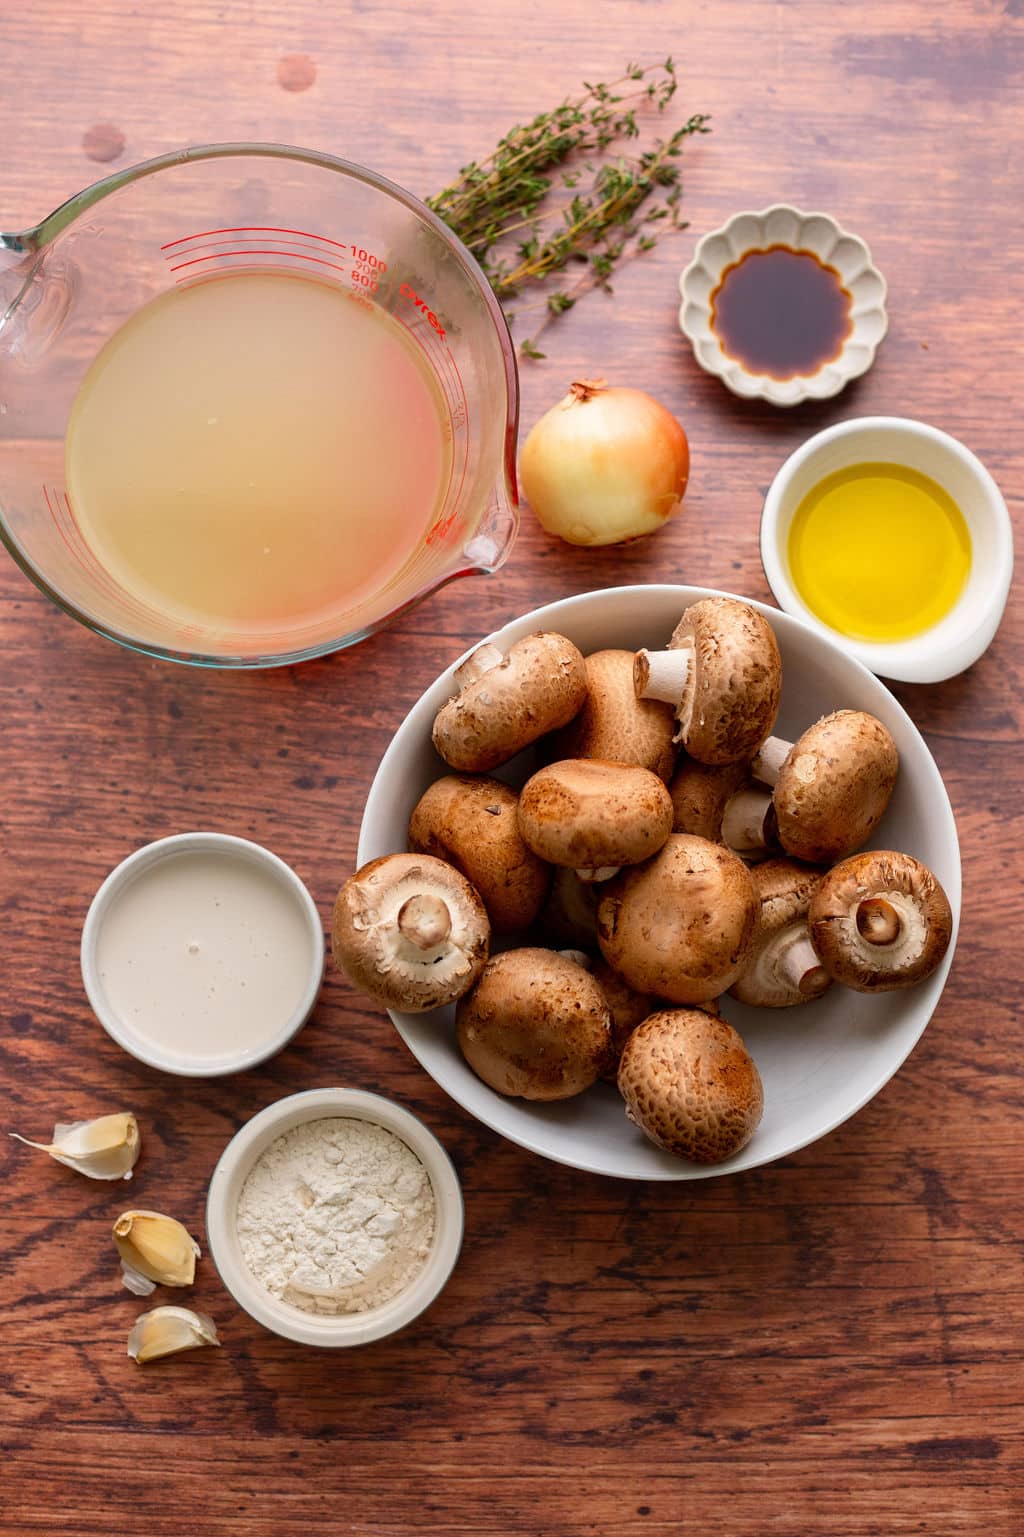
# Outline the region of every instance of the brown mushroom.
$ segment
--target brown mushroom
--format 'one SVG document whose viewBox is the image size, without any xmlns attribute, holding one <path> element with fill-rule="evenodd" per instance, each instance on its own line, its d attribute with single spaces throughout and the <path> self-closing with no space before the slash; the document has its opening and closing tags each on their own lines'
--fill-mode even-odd
<svg viewBox="0 0 1024 1537">
<path fill-rule="evenodd" d="M 599 958 L 590 966 L 591 974 L 601 987 L 609 1008 L 611 1020 L 611 1052 L 609 1062 L 602 1076 L 614 1082 L 622 1052 L 630 1035 L 658 1006 L 657 1000 L 648 994 L 639 993 L 603 959 Z"/>
<path fill-rule="evenodd" d="M 737 1032 L 726 1022 L 698 1009 L 663 1010 L 650 1016 L 629 1037 L 620 1062 L 617 1081 L 630 1119 L 657 1145 L 677 1156 L 710 1165 L 728 1158 L 748 1144 L 763 1114 L 763 1090 L 759 1073 Z"/>
<path fill-rule="evenodd" d="M 763 818 L 771 807 L 772 827 L 783 849 L 795 858 L 814 863 L 832 863 L 859 848 L 873 833 L 888 806 L 898 774 L 898 753 L 891 734 L 875 716 L 856 710 L 840 710 L 818 720 L 793 744 L 770 737 L 753 760 L 753 775 L 773 787 L 770 799 L 767 791 L 739 792 L 745 797 L 744 816 L 754 841 L 757 837 L 758 806 Z M 728 808 L 727 819 L 736 814 L 736 808 Z"/>
<path fill-rule="evenodd" d="M 335 962 L 357 988 L 391 1009 L 421 1013 L 454 1001 L 471 987 L 486 965 L 489 947 L 489 923 L 481 897 L 464 877 L 444 861 L 424 855 L 401 853 L 374 859 L 359 869 L 341 888 L 334 907 L 332 945 Z"/>
<path fill-rule="evenodd" d="M 602 1075 L 607 1081 L 615 1082 L 620 1058 L 629 1036 L 645 1019 L 660 1009 L 662 1003 L 654 997 L 638 993 L 602 957 L 593 962 L 582 952 L 562 952 L 580 960 L 602 986 L 611 1014 L 612 1036 L 612 1060 L 608 1068 Z M 710 999 L 692 1006 L 716 1017 L 720 1016 L 718 999 Z"/>
<path fill-rule="evenodd" d="M 561 1100 L 578 1094 L 594 1083 L 607 1066 L 611 1049 L 611 1027 L 609 1009 L 599 984 L 580 965 L 554 952 L 536 947 L 506 951 L 489 961 L 473 991 L 460 1001 L 456 1016 L 460 1048 L 471 1068 L 484 1082 L 501 1094 L 539 1101 Z"/>
<path fill-rule="evenodd" d="M 748 862 L 765 858 L 779 850 L 777 825 L 772 797 L 763 787 L 748 781 L 729 796 L 722 811 L 720 834 L 721 841 Z"/>
<path fill-rule="evenodd" d="M 869 851 L 847 858 L 825 875 L 811 900 L 808 921 L 811 941 L 824 967 L 837 982 L 860 992 L 888 991 L 915 985 L 930 976 L 941 963 L 951 940 L 953 919 L 948 899 L 939 881 L 926 866 L 910 855 L 891 851 Z"/>
<path fill-rule="evenodd" d="M 778 708 L 781 685 L 781 662 L 775 635 L 767 621 L 751 606 L 733 599 L 716 597 L 699 600 L 685 610 L 664 652 L 639 651 L 634 663 L 634 686 L 639 698 L 662 700 L 672 705 L 678 718 L 677 736 L 690 756 L 706 764 L 724 764 L 752 757 L 773 726 Z"/>
<path fill-rule="evenodd" d="M 760 865 L 751 872 L 760 903 L 760 918 L 755 948 L 744 972 L 729 991 L 741 1003 L 772 1008 L 795 1006 L 818 998 L 832 981 L 811 944 L 807 926 L 808 906 L 823 877 L 821 870 L 787 859 L 775 859 Z"/>
<path fill-rule="evenodd" d="M 651 860 L 614 878 L 602 899 L 598 911 L 598 940 L 604 957 L 638 992 L 649 993 L 677 1003 L 694 1004 L 720 996 L 742 973 L 752 949 L 758 918 L 758 904 L 751 874 L 741 860 L 728 849 L 692 835 L 673 834 Z"/>
<path fill-rule="evenodd" d="M 448 775 L 434 782 L 417 803 L 409 821 L 408 838 L 411 850 L 436 856 L 455 866 L 472 883 L 484 901 L 493 930 L 503 932 L 522 930 L 534 922 L 544 901 L 550 881 L 550 869 L 525 844 L 519 832 L 517 818 L 518 794 L 513 788 L 494 778 Z"/>
<path fill-rule="evenodd" d="M 728 842 L 723 833 L 723 817 L 728 801 L 747 779 L 749 768 L 742 760 L 727 765 L 706 765 L 683 755 L 668 786 L 674 809 L 673 831 L 698 836 L 713 842 Z"/>
<path fill-rule="evenodd" d="M 478 648 L 454 673 L 459 692 L 441 708 L 433 725 L 433 743 L 438 753 L 451 767 L 463 772 L 486 772 L 503 763 L 547 733 L 570 722 L 586 700 L 586 676 L 582 653 L 564 636 L 542 632 L 528 636 L 513 644 L 505 655 L 489 643 Z"/>
<path fill-rule="evenodd" d="M 597 910 L 601 894 L 601 887 L 593 882 L 582 882 L 573 869 L 555 867 L 548 898 L 534 927 L 538 940 L 545 947 L 574 946 L 597 948 Z"/>
<path fill-rule="evenodd" d="M 672 831 L 672 802 L 661 778 L 644 768 L 589 759 L 559 761 L 537 771 L 522 788 L 518 806 L 519 830 L 526 844 L 536 855 L 552 864 L 575 869 L 582 879 L 607 879 L 622 866 L 640 863 L 658 850 Z"/>
<path fill-rule="evenodd" d="M 585 657 L 587 700 L 571 724 L 554 734 L 551 741 L 551 759 L 598 759 L 637 766 L 652 771 L 667 783 L 672 773 L 676 756 L 673 740 L 675 721 L 671 708 L 659 701 L 638 699 L 633 682 L 634 653 L 624 650 L 604 650 Z"/>
</svg>

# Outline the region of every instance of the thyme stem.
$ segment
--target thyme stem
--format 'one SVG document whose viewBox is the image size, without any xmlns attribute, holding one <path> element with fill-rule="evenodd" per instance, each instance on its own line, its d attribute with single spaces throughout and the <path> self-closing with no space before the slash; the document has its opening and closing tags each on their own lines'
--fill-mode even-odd
<svg viewBox="0 0 1024 1537">
<path fill-rule="evenodd" d="M 672 58 L 657 66 L 628 64 L 623 75 L 610 83 L 585 84 L 582 94 L 508 132 L 486 159 L 463 166 L 457 178 L 427 203 L 475 254 L 498 297 L 513 301 L 525 284 L 541 283 L 574 261 L 587 262 L 588 272 L 568 289 L 547 294 L 544 324 L 573 306 L 582 292 L 597 286 L 610 290 L 610 276 L 616 265 L 656 244 L 653 227 L 680 228 L 681 174 L 677 161 L 687 137 L 709 131 L 707 115 L 698 114 L 638 156 L 608 158 L 612 145 L 641 136 L 637 110 L 646 102 L 662 113 L 678 89 Z M 557 174 L 560 185 L 576 190 L 570 200 L 548 201 Z M 520 344 L 525 356 L 542 356 L 531 337 Z M 593 165 L 583 157 L 597 156 Z"/>
</svg>

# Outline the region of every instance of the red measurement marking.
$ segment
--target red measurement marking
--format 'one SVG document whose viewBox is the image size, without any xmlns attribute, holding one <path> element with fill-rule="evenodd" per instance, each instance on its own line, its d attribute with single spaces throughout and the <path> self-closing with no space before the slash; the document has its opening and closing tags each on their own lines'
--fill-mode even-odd
<svg viewBox="0 0 1024 1537">
<path fill-rule="evenodd" d="M 165 255 L 164 259 L 170 262 L 174 260 L 179 256 L 193 255 L 201 251 L 214 251 L 221 247 L 236 245 L 236 241 L 225 240 L 221 241 L 211 241 L 202 245 L 195 245 L 190 247 L 188 252 L 175 252 Z M 298 250 L 320 250 L 318 246 L 302 247 L 296 240 L 283 237 L 280 241 L 269 239 L 264 243 L 269 246 L 280 247 L 283 253 Z"/>
<path fill-rule="evenodd" d="M 99 562 L 78 531 L 68 493 L 65 489 L 63 496 L 70 526 L 78 535 L 81 545 L 73 544 L 72 549 L 85 569 L 94 576 L 101 588 L 119 600 L 123 599 L 130 611 L 133 607 L 137 612 L 143 612 L 140 605 L 134 600 L 122 595 L 115 581 Z M 55 490 L 55 498 L 60 495 Z"/>
<path fill-rule="evenodd" d="M 446 340 L 445 330 L 425 299 L 414 290 L 408 283 L 403 281 L 399 287 L 399 295 L 413 303 L 417 311 L 425 316 L 431 327 L 439 336 L 442 341 Z"/>
<path fill-rule="evenodd" d="M 69 536 L 69 532 L 60 515 L 60 502 L 63 497 L 71 530 L 78 531 L 67 491 L 61 492 L 54 488 L 52 503 L 49 489 L 44 482 L 42 486 L 43 495 L 50 516 L 71 558 L 96 580 L 101 590 L 121 604 L 128 611 L 143 619 L 160 616 L 122 591 L 113 579 L 98 562 L 83 540 L 80 546 Z"/>
<path fill-rule="evenodd" d="M 291 235 L 297 235 L 314 240 L 319 240 L 343 250 L 349 250 L 352 243 L 343 243 L 312 232 L 284 227 L 270 226 L 246 226 L 244 227 L 227 227 L 209 230 L 190 235 L 167 243 L 159 247 L 163 251 L 170 250 L 175 246 L 214 235 L 224 234 L 271 233 Z"/>
<path fill-rule="evenodd" d="M 73 543 L 69 538 L 67 530 L 58 513 L 59 505 L 59 493 L 54 489 L 54 500 L 56 507 L 51 502 L 49 492 L 45 482 L 42 487 L 45 502 L 52 520 L 69 554 L 76 563 L 81 564 L 80 557 Z"/>
<path fill-rule="evenodd" d="M 426 355 L 433 361 L 426 345 L 426 341 L 433 340 L 438 343 L 441 361 L 449 365 L 457 381 L 462 401 L 464 424 L 468 428 L 468 404 L 461 376 L 453 354 L 446 341 L 443 329 L 435 330 L 421 314 L 413 324 L 407 323 L 397 311 L 392 311 L 395 319 L 404 326 L 408 333 L 419 341 Z M 447 394 L 454 395 L 450 380 L 441 377 L 439 372 L 438 377 Z"/>
<path fill-rule="evenodd" d="M 42 487 L 43 493 L 47 508 L 52 520 L 60 535 L 69 553 L 74 557 L 74 552 L 69 542 L 63 526 L 57 515 L 51 502 L 47 486 L 44 483 Z"/>
<path fill-rule="evenodd" d="M 48 488 L 43 484 L 43 494 L 52 519 L 70 556 L 78 564 L 90 575 L 89 563 L 83 561 L 82 554 L 69 534 L 65 525 L 59 516 L 60 493 L 54 488 L 54 501 L 56 507 L 51 503 Z M 97 567 L 97 574 L 101 579 L 99 583 L 102 589 L 109 591 L 111 586 L 110 579 L 101 567 Z M 65 490 L 64 498 L 72 528 L 74 528 L 74 521 L 68 496 Z"/>
<path fill-rule="evenodd" d="M 456 507 L 462 494 L 468 466 L 469 434 L 469 419 L 468 404 L 460 372 L 450 349 L 446 349 L 451 363 L 455 371 L 462 397 L 464 418 L 464 424 L 466 431 L 466 447 L 463 459 L 462 475 L 456 497 Z"/>
<path fill-rule="evenodd" d="M 420 323 L 414 326 L 408 323 L 397 311 L 393 311 L 393 316 L 419 344 L 430 362 L 434 362 L 424 342 L 424 336 L 434 339 L 438 344 L 442 356 L 454 372 L 461 396 L 466 438 L 459 484 L 455 497 L 456 508 L 461 497 L 468 469 L 469 445 L 468 433 L 469 425 L 468 403 L 461 374 L 451 349 L 421 316 Z M 426 536 L 426 543 L 435 543 L 448 531 L 455 517 L 454 513 L 434 526 Z M 442 506 L 446 503 L 454 476 L 455 468 L 454 458 L 450 468 L 448 485 L 442 500 Z M 447 395 L 450 390 L 450 382 L 444 380 Z"/>
<path fill-rule="evenodd" d="M 401 315 L 396 312 L 392 312 L 394 318 L 423 350 L 428 362 L 432 361 L 419 332 L 404 320 Z M 454 474 L 454 455 L 449 468 L 449 476 L 445 491 L 441 501 L 442 508 L 447 502 Z M 438 531 L 440 525 L 436 522 L 434 526 L 427 534 L 425 539 L 428 544 L 435 542 L 439 536 Z M 434 332 L 428 328 L 427 334 L 432 337 L 436 336 Z M 467 440 L 466 451 L 468 458 L 468 442 Z"/>
<path fill-rule="evenodd" d="M 232 267 L 220 272 L 206 270 L 202 273 L 186 273 L 182 276 L 175 276 L 173 280 L 179 291 L 221 282 L 228 282 L 238 275 L 246 273 L 265 273 L 272 270 L 287 273 L 293 271 L 283 264 L 274 268 L 256 265 Z M 310 281 L 317 282 L 324 286 L 337 287 L 339 291 L 347 294 L 349 290 L 345 287 L 341 279 L 329 277 L 325 274 L 310 275 Z"/>
<path fill-rule="evenodd" d="M 295 251 L 284 253 L 279 250 L 260 248 L 249 248 L 249 249 L 220 252 L 213 255 L 197 257 L 173 266 L 168 270 L 175 272 L 197 264 L 236 256 L 269 255 L 280 257 L 285 254 L 317 264 L 329 267 L 334 270 L 344 272 L 347 268 L 321 258 Z"/>
</svg>

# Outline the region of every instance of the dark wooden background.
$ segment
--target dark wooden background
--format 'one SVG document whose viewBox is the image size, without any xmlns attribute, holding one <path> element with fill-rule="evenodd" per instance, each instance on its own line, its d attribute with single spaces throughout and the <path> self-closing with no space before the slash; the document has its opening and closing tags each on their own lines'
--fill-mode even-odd
<svg viewBox="0 0 1024 1537">
<path fill-rule="evenodd" d="M 954 432 L 984 458 L 1021 516 L 1023 13 L 1022 0 L 794 0 L 448 1 L 180 0 L 175 6 L 38 0 L 0 10 L 0 226 L 28 225 L 99 173 L 187 142 L 252 137 L 321 147 L 367 163 L 426 195 L 512 123 L 631 59 L 676 55 L 684 82 L 678 112 L 711 111 L 715 133 L 687 150 L 687 231 L 621 276 L 614 299 L 595 295 L 547 334 L 549 361 L 523 369 L 526 427 L 584 370 L 649 389 L 677 413 L 691 436 L 693 479 L 683 518 L 648 543 L 599 555 L 552 543 L 526 516 L 518 551 L 499 578 L 460 583 L 372 642 L 321 663 L 271 675 L 208 675 L 149 662 L 93 637 L 53 611 L 5 558 L 0 563 L 0 1062 L 4 1127 L 44 1137 L 55 1120 L 132 1107 L 142 1123 L 143 1155 L 131 1187 L 93 1184 L 2 1138 L 0 1525 L 6 1537 L 351 1534 L 658 1534 L 712 1531 L 727 1537 L 1009 1534 L 1021 1531 L 1021 835 L 1021 613 L 1012 606 L 992 649 L 969 673 L 943 686 L 898 688 L 943 770 L 960 826 L 966 882 L 962 938 L 947 993 L 922 1043 L 897 1077 L 854 1121 L 796 1157 L 737 1179 L 644 1187 L 584 1176 L 534 1159 L 470 1121 L 417 1068 L 383 1017 L 331 974 L 314 1020 L 290 1049 L 262 1071 L 207 1085 L 171 1080 L 132 1062 L 94 1024 L 81 989 L 76 946 L 88 901 L 104 873 L 132 847 L 171 831 L 206 825 L 266 841 L 306 877 L 324 916 L 353 859 L 363 798 L 390 734 L 423 687 L 474 637 L 537 603 L 618 580 L 682 580 L 768 597 L 757 554 L 758 506 L 777 464 L 809 432 L 854 413 L 908 413 Z M 237 1312 L 204 1259 L 194 1297 L 218 1319 L 225 1347 L 141 1371 L 125 1358 L 125 1335 L 140 1305 L 119 1288 L 107 1225 L 125 1202 L 170 1210 L 202 1235 L 205 1182 L 240 1122 L 282 1094 L 334 1081 L 380 1090 L 418 1110 L 451 1150 L 466 1186 L 468 1240 L 452 1285 L 404 1336 L 354 1353 L 318 1354 L 273 1338 Z M 890 283 L 891 332 L 872 374 L 836 401 L 786 414 L 736 402 L 697 370 L 676 329 L 676 278 L 698 235 L 735 210 L 785 199 L 829 210 L 867 238 Z"/>
</svg>

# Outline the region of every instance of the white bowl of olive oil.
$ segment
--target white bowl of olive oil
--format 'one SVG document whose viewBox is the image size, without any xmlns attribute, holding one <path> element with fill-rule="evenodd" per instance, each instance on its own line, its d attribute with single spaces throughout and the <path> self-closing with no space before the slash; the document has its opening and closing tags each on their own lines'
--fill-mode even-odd
<svg viewBox="0 0 1024 1537">
<path fill-rule="evenodd" d="M 900 681 L 928 683 L 954 676 L 973 664 L 991 644 L 1005 608 L 1013 569 L 1012 529 L 1006 504 L 993 478 L 977 458 L 953 437 L 924 423 L 898 417 L 865 417 L 840 423 L 810 438 L 781 466 L 769 490 L 761 518 L 760 547 L 766 578 L 781 608 L 813 624 L 877 674 Z"/>
</svg>

